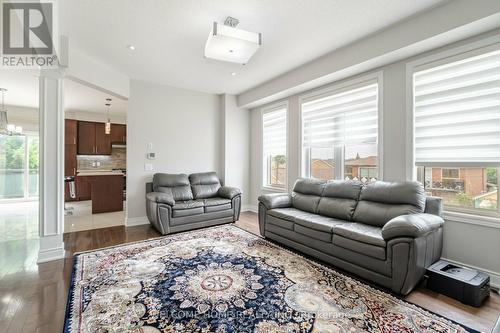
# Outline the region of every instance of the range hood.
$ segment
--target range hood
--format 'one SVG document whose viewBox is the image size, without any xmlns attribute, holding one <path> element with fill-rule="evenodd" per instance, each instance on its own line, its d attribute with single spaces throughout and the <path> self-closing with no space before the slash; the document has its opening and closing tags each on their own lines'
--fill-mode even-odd
<svg viewBox="0 0 500 333">
<path fill-rule="evenodd" d="M 113 148 L 117 148 L 126 149 L 126 144 L 112 144 L 111 147 Z"/>
</svg>

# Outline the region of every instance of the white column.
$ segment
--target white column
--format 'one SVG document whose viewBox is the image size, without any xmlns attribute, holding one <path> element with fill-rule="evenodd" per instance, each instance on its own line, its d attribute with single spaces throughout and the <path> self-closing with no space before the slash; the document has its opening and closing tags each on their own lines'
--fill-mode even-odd
<svg viewBox="0 0 500 333">
<path fill-rule="evenodd" d="M 40 139 L 40 189 L 39 226 L 40 245 L 38 259 L 38 263 L 64 258 L 65 254 L 63 239 L 64 197 L 64 122 L 62 76 L 60 71 L 53 70 L 41 72 L 39 80 L 39 117 Z"/>
</svg>

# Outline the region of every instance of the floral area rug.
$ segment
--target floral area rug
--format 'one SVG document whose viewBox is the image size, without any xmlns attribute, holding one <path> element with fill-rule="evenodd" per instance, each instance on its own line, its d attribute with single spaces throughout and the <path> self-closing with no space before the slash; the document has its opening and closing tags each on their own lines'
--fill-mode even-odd
<svg viewBox="0 0 500 333">
<path fill-rule="evenodd" d="M 472 332 L 452 322 L 339 273 L 231 225 L 225 225 L 75 255 L 64 333 L 111 332 L 156 333 L 161 332 L 218 332 L 222 333 L 263 332 L 267 333 L 316 332 Z"/>
</svg>

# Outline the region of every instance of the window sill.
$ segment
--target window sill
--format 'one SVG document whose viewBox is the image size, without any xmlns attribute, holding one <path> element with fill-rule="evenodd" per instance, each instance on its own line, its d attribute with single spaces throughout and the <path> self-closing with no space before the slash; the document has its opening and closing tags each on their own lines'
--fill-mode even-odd
<svg viewBox="0 0 500 333">
<path fill-rule="evenodd" d="M 444 219 L 449 221 L 472 224 L 487 227 L 500 229 L 500 217 L 494 217 L 479 215 L 468 213 L 453 211 L 444 211 L 443 214 Z"/>
</svg>

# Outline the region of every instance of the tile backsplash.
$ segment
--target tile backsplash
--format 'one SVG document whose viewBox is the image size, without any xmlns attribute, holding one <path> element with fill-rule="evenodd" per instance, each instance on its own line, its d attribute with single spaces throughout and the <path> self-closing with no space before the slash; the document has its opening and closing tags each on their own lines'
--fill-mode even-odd
<svg viewBox="0 0 500 333">
<path fill-rule="evenodd" d="M 78 170 L 107 170 L 121 168 L 126 168 L 126 148 L 112 148 L 112 152 L 111 155 L 77 155 L 77 166 Z M 100 166 L 93 167 L 92 164 L 94 162 L 100 162 Z"/>
</svg>

